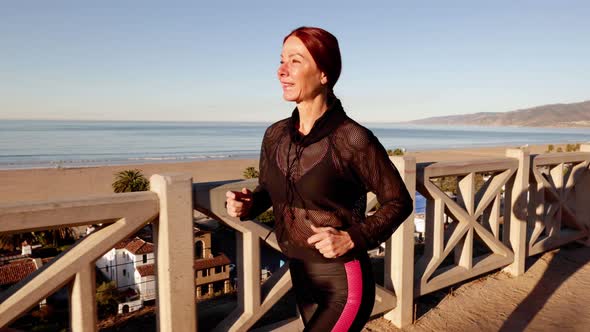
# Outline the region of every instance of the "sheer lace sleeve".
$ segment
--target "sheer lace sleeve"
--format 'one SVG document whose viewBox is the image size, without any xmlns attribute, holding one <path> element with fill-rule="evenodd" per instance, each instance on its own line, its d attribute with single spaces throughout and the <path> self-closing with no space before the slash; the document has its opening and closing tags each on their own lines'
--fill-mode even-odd
<svg viewBox="0 0 590 332">
<path fill-rule="evenodd" d="M 382 242 L 389 238 L 411 213 L 413 209 L 413 202 L 399 173 L 391 161 L 385 149 L 374 135 L 369 130 L 358 128 L 349 132 L 349 142 L 354 150 L 352 154 L 352 166 L 365 186 L 367 190 L 376 194 L 380 207 L 373 215 L 367 217 L 364 223 L 354 224 L 346 230 L 355 244 L 355 250 L 368 250 L 376 247 Z"/>
<path fill-rule="evenodd" d="M 242 220 L 250 220 L 256 217 L 269 208 L 272 204 L 272 202 L 266 186 L 267 186 L 268 163 L 270 156 L 271 145 L 269 135 L 271 128 L 268 128 L 265 133 L 262 144 L 261 149 L 259 163 L 259 183 L 253 192 L 253 204 L 248 214 L 240 218 Z"/>
</svg>

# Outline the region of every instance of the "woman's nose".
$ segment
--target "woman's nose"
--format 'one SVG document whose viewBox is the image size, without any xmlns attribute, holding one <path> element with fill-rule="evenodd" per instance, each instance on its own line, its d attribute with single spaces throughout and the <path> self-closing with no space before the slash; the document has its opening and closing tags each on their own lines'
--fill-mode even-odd
<svg viewBox="0 0 590 332">
<path fill-rule="evenodd" d="M 279 65 L 278 70 L 277 72 L 279 77 L 282 77 L 287 76 L 287 71 L 286 64 L 284 63 Z"/>
</svg>

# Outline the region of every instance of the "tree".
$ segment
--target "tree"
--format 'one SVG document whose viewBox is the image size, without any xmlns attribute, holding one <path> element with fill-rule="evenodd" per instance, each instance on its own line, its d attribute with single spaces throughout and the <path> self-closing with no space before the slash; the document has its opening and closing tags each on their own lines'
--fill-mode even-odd
<svg viewBox="0 0 590 332">
<path fill-rule="evenodd" d="M 76 237 L 73 228 L 66 227 L 62 228 L 53 229 L 45 231 L 37 232 L 32 232 L 35 241 L 39 243 L 44 246 L 51 246 L 57 248 L 64 244 L 70 244 L 74 242 Z"/>
<path fill-rule="evenodd" d="M 259 172 L 255 167 L 249 166 L 251 167 L 248 167 L 244 170 L 243 175 L 245 179 L 249 179 L 258 178 L 259 176 Z"/>
<path fill-rule="evenodd" d="M 440 177 L 432 179 L 432 182 L 440 189 L 444 192 L 452 193 L 453 195 L 457 195 L 459 190 L 458 185 L 459 178 L 456 176 L 443 176 L 445 177 Z M 490 176 L 493 174 L 484 174 L 476 173 L 475 175 L 474 182 L 475 192 L 478 192 L 484 185 L 486 181 L 484 179 L 484 175 L 488 175 Z"/>
<path fill-rule="evenodd" d="M 34 232 L 24 232 L 26 233 L 8 234 L 0 234 L 0 250 L 4 250 L 13 251 L 20 246 L 22 242 L 26 241 L 32 244 L 35 240 Z"/>
<path fill-rule="evenodd" d="M 567 152 L 575 152 L 580 150 L 580 145 L 579 143 L 577 144 L 567 144 L 566 149 Z"/>
<path fill-rule="evenodd" d="M 118 303 L 123 298 L 118 291 L 114 280 L 109 282 L 104 282 L 99 285 L 96 290 L 96 299 L 98 306 L 99 314 L 103 315 L 108 314 L 113 314 L 117 312 Z"/>
<path fill-rule="evenodd" d="M 268 210 L 262 213 L 256 218 L 259 222 L 273 226 L 275 221 L 274 214 L 272 210 Z"/>
<path fill-rule="evenodd" d="M 0 234 L 0 251 L 1 249 L 12 251 L 21 246 L 21 245 L 25 240 L 30 244 L 40 244 L 43 246 L 50 246 L 56 248 L 67 244 L 71 244 L 75 241 L 76 235 L 74 229 L 69 227 L 62 227 L 64 228 L 59 228 L 41 231 L 28 232 L 12 234 Z"/>
<path fill-rule="evenodd" d="M 387 152 L 389 156 L 403 156 L 405 152 L 405 149 L 396 148 L 395 150 L 388 149 Z"/>
<path fill-rule="evenodd" d="M 549 144 L 546 152 L 547 152 L 549 153 L 554 151 L 554 146 L 553 144 Z"/>
<path fill-rule="evenodd" d="M 150 189 L 149 180 L 143 175 L 139 169 L 134 169 L 130 170 L 125 170 L 115 173 L 115 182 L 113 182 L 112 186 L 115 193 L 147 191 Z"/>
</svg>

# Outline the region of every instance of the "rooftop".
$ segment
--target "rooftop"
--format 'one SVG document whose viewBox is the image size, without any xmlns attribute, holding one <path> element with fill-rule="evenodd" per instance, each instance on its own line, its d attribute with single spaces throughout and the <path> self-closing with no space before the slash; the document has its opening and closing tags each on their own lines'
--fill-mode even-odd
<svg viewBox="0 0 590 332">
<path fill-rule="evenodd" d="M 33 259 L 25 259 L 23 260 L 18 260 L 2 266 L 0 266 L 0 286 L 6 285 L 10 285 L 18 282 L 26 277 L 38 269 Z"/>
<path fill-rule="evenodd" d="M 195 270 L 201 270 L 214 267 L 226 265 L 230 264 L 231 262 L 225 254 L 221 254 L 213 258 L 199 259 L 195 260 L 194 267 Z M 146 264 L 136 267 L 141 276 L 144 277 L 152 275 L 155 275 L 154 268 L 154 264 Z"/>
</svg>

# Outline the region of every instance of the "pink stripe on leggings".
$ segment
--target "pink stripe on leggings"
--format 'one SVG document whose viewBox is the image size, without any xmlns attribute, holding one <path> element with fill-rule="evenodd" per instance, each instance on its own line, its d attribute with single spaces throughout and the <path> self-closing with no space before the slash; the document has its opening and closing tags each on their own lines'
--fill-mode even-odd
<svg viewBox="0 0 590 332">
<path fill-rule="evenodd" d="M 343 332 L 348 331 L 356 317 L 356 316 L 359 311 L 362 299 L 362 291 L 363 287 L 362 272 L 359 260 L 355 260 L 345 263 L 345 268 L 347 277 L 348 289 L 348 293 L 347 302 L 341 314 L 332 331 L 335 332 Z"/>
</svg>

